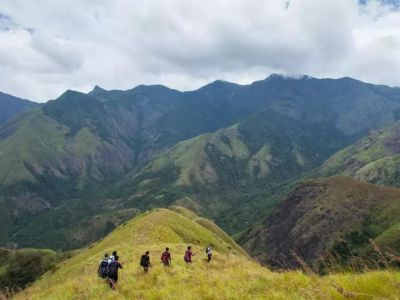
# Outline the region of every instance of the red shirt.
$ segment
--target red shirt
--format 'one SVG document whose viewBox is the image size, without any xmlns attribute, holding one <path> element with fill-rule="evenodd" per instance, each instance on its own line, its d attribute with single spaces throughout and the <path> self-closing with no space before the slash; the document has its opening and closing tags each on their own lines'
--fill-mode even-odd
<svg viewBox="0 0 400 300">
<path fill-rule="evenodd" d="M 187 250 L 185 254 L 185 260 L 189 262 L 193 262 L 191 260 L 192 255 L 193 255 L 191 251 L 189 250 Z"/>
</svg>

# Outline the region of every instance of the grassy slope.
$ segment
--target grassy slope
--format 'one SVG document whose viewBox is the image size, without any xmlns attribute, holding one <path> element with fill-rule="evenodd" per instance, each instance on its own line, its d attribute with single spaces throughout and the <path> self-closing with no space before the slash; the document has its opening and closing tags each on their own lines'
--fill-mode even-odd
<svg viewBox="0 0 400 300">
<path fill-rule="evenodd" d="M 340 174 L 354 177 L 360 180 L 367 181 L 373 183 L 388 185 L 400 186 L 400 173 L 398 168 L 400 159 L 400 149 L 399 145 L 400 131 L 400 122 L 398 122 L 382 131 L 376 131 L 372 133 L 367 137 L 362 139 L 348 147 L 340 151 L 334 155 L 322 165 L 320 172 L 323 175 Z"/>
<path fill-rule="evenodd" d="M 0 141 L 0 183 L 5 185 L 21 181 L 36 181 L 27 168 L 25 164 L 34 164 L 43 161 L 48 161 L 56 155 L 62 153 L 65 142 L 64 135 L 68 132 L 67 129 L 43 114 L 42 110 L 37 110 L 26 113 L 20 118 L 3 129 L 3 132 L 12 132 L 12 134 Z"/>
<path fill-rule="evenodd" d="M 167 209 L 159 209 L 135 218 L 117 229 L 101 241 L 93 245 L 76 256 L 60 264 L 57 271 L 49 273 L 31 287 L 16 296 L 15 299 L 173 299 L 344 299 L 346 293 L 351 292 L 355 299 L 368 299 L 372 296 L 395 299 L 395 295 L 400 292 L 400 274 L 395 272 L 373 272 L 361 275 L 334 275 L 325 277 L 309 276 L 299 272 L 274 273 L 249 260 L 246 256 L 239 253 L 214 232 L 210 231 L 181 214 Z M 125 263 L 120 275 L 117 291 L 110 290 L 96 275 L 97 264 L 104 252 L 108 252 L 117 249 Z M 153 266 L 149 274 L 145 275 L 138 265 L 139 256 L 146 250 L 150 250 Z M 164 246 L 171 247 L 173 263 L 170 268 L 165 269 L 158 260 Z M 194 257 L 194 263 L 187 267 L 181 258 L 188 243 L 192 244 L 198 255 Z M 207 264 L 203 252 L 204 245 L 210 242 L 215 246 L 214 258 L 211 264 Z M 345 289 L 340 293 L 338 287 Z"/>
<path fill-rule="evenodd" d="M 336 176 L 325 178 L 308 180 L 301 183 L 280 203 L 276 211 L 262 223 L 243 235 L 241 243 L 250 253 L 261 261 L 274 265 L 294 267 L 299 265 L 297 260 L 290 254 L 293 250 L 308 263 L 317 269 L 323 266 L 322 261 L 330 258 L 332 253 L 339 256 L 338 258 L 343 264 L 357 268 L 364 265 L 366 259 L 371 260 L 376 253 L 370 244 L 369 239 L 373 240 L 383 251 L 393 253 L 400 252 L 400 241 L 398 233 L 400 221 L 400 189 L 370 184 L 356 180 L 349 177 Z"/>
</svg>

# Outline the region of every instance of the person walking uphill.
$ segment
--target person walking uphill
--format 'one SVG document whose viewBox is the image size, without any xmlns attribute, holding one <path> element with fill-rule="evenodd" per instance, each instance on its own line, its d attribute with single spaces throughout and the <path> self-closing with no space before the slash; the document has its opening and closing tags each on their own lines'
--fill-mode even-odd
<svg viewBox="0 0 400 300">
<path fill-rule="evenodd" d="M 165 267 L 166 266 L 170 266 L 171 262 L 172 262 L 171 255 L 169 251 L 169 250 L 168 246 L 162 254 L 161 259 L 161 260 Z"/>
<path fill-rule="evenodd" d="M 106 253 L 104 256 L 104 257 L 100 262 L 97 272 L 99 276 L 100 277 L 106 279 L 108 278 L 109 270 L 109 255 Z"/>
<path fill-rule="evenodd" d="M 145 254 L 142 255 L 140 262 L 140 264 L 143 268 L 145 273 L 147 273 L 149 269 L 151 266 L 150 258 L 149 253 L 151 252 L 147 251 L 146 250 Z"/>
<path fill-rule="evenodd" d="M 114 250 L 112 253 L 112 254 L 109 258 L 109 262 L 110 262 L 115 259 L 115 258 L 117 255 L 117 251 Z"/>
<path fill-rule="evenodd" d="M 191 246 L 188 246 L 188 247 L 185 253 L 184 258 L 185 262 L 188 263 L 192 263 L 192 256 L 197 255 L 191 251 Z"/>
<path fill-rule="evenodd" d="M 115 289 L 115 286 L 118 280 L 118 269 L 122 269 L 122 265 L 119 261 L 119 257 L 116 255 L 115 255 L 113 260 L 109 263 L 109 274 L 108 272 L 109 282 L 110 288 Z"/>
<path fill-rule="evenodd" d="M 212 249 L 210 244 L 206 249 L 206 253 L 208 257 L 207 262 L 210 262 L 212 258 Z"/>
</svg>

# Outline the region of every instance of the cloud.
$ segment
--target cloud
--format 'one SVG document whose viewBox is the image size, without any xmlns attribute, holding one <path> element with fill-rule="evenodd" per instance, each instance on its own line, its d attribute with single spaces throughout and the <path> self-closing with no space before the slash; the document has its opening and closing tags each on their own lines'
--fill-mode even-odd
<svg viewBox="0 0 400 300">
<path fill-rule="evenodd" d="M 159 83 L 183 90 L 194 89 L 212 80 L 221 79 L 242 83 L 246 83 L 266 77 L 269 73 L 281 73 L 289 75 L 306 74 L 316 77 L 331 77 L 352 76 L 366 81 L 400 86 L 400 43 L 400 20 L 399 1 L 391 0 L 378 1 L 334 0 L 211 0 L 203 1 L 155 0 L 139 1 L 135 0 L 67 1 L 38 0 L 33 2 L 25 0 L 2 0 L 0 6 L 0 90 L 22 97 L 42 101 L 54 98 L 67 89 L 87 91 L 97 84 L 108 89 L 127 89 L 139 84 Z"/>
</svg>

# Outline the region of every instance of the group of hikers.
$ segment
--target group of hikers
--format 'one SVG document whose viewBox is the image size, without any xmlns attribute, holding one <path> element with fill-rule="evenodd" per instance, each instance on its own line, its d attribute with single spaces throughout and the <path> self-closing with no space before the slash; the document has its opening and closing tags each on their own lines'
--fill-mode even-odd
<svg viewBox="0 0 400 300">
<path fill-rule="evenodd" d="M 123 268 L 123 263 L 119 262 L 119 256 L 117 255 L 117 251 L 113 251 L 111 256 L 107 253 L 105 254 L 103 259 L 101 260 L 97 271 L 99 276 L 104 279 L 109 284 L 110 288 L 115 289 L 118 278 L 118 270 Z M 143 267 L 144 273 L 147 273 L 151 267 L 150 256 L 150 252 L 146 251 L 141 257 L 140 262 L 140 266 Z M 167 247 L 161 256 L 161 260 L 162 264 L 166 267 L 170 266 L 172 262 L 171 254 L 169 248 Z M 192 257 L 196 255 L 196 253 L 193 253 L 190 245 L 185 252 L 184 257 L 184 261 L 188 264 L 192 263 Z M 207 262 L 210 262 L 212 258 L 212 249 L 211 245 L 206 247 Z"/>
</svg>

